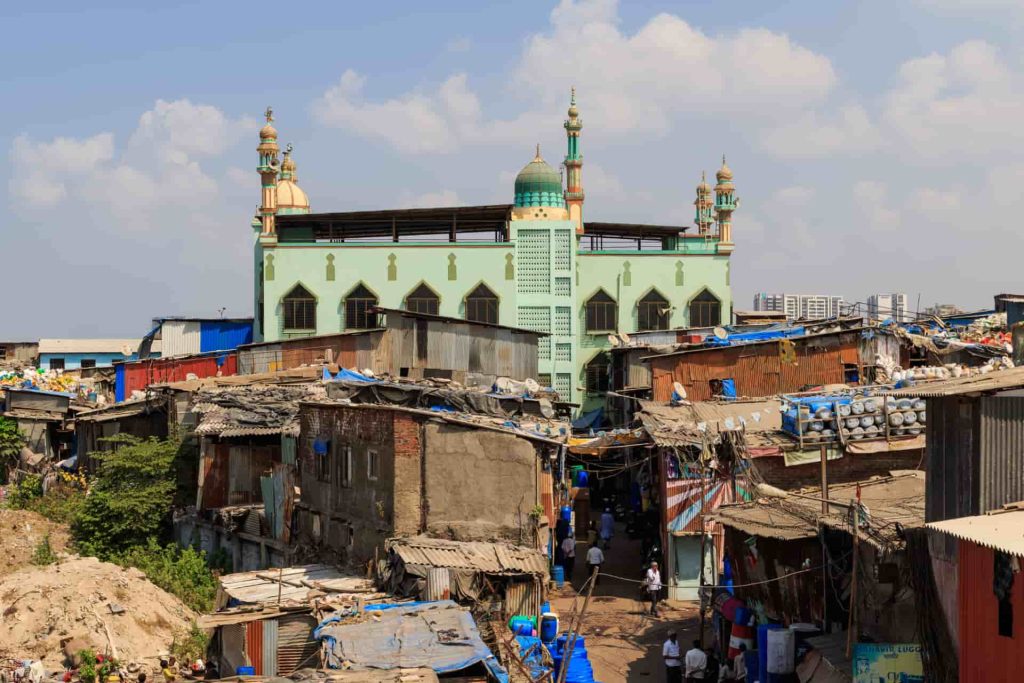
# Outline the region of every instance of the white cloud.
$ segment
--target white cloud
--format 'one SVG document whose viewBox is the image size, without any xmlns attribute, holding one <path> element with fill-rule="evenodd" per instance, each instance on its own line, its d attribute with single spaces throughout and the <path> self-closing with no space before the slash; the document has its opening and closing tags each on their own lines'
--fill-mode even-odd
<svg viewBox="0 0 1024 683">
<path fill-rule="evenodd" d="M 798 208 L 806 206 L 812 201 L 815 195 L 815 190 L 810 187 L 796 185 L 782 188 L 775 192 L 773 199 L 773 203 L 781 204 L 787 207 Z"/>
<path fill-rule="evenodd" d="M 63 204 L 73 202 L 84 210 L 94 208 L 105 212 L 110 219 L 103 224 L 108 229 L 135 232 L 156 231 L 164 223 L 159 214 L 171 210 L 175 215 L 209 206 L 218 196 L 218 184 L 195 159 L 216 157 L 225 151 L 247 127 L 251 131 L 256 124 L 250 119 L 232 120 L 214 106 L 193 104 L 187 100 L 168 101 L 157 100 L 154 107 L 141 115 L 137 126 L 122 149 L 117 150 L 113 133 L 102 133 L 81 139 L 61 137 L 48 141 L 35 141 L 23 135 L 15 138 L 11 150 L 12 161 L 21 172 L 9 183 L 11 196 L 25 201 L 25 209 L 53 209 Z"/>
<path fill-rule="evenodd" d="M 450 52 L 468 52 L 472 47 L 472 42 L 469 37 L 461 36 L 463 37 L 452 38 L 446 45 L 446 49 Z"/>
<path fill-rule="evenodd" d="M 456 191 L 450 190 L 443 190 L 435 192 L 430 192 L 419 194 L 414 194 L 406 192 L 399 196 L 397 208 L 439 208 L 459 206 L 462 204 Z"/>
<path fill-rule="evenodd" d="M 833 114 L 823 114 L 814 110 L 808 111 L 793 121 L 764 131 L 761 136 L 760 144 L 763 149 L 781 158 L 811 158 L 843 154 L 854 154 L 868 152 L 877 148 L 881 142 L 881 136 L 864 108 L 856 103 L 842 107 Z"/>
<path fill-rule="evenodd" d="M 868 226 L 873 229 L 886 231 L 894 229 L 900 225 L 900 213 L 891 206 L 887 187 L 882 182 L 862 180 L 857 182 L 853 185 L 852 191 L 854 202 L 867 222 Z"/>
<path fill-rule="evenodd" d="M 711 36 L 672 14 L 658 14 L 631 35 L 618 27 L 617 3 L 612 0 L 564 0 L 552 11 L 550 27 L 530 37 L 513 72 L 511 93 L 527 99 L 524 113 L 506 120 L 488 120 L 464 73 L 456 73 L 434 88 L 419 89 L 375 102 L 364 95 L 365 77 L 350 69 L 314 105 L 314 114 L 322 124 L 349 129 L 367 137 L 376 138 L 406 153 L 436 153 L 457 151 L 462 145 L 521 141 L 528 132 L 550 124 L 551 112 L 564 109 L 570 86 L 578 86 L 585 117 L 606 135 L 639 131 L 665 133 L 674 117 L 697 113 L 705 117 L 728 112 L 760 126 L 764 120 L 780 122 L 808 105 L 823 101 L 838 80 L 829 59 L 793 42 L 787 35 L 755 27 Z"/>
<path fill-rule="evenodd" d="M 995 47 L 983 41 L 969 41 L 955 47 L 946 55 L 934 54 L 904 62 L 899 71 L 900 82 L 886 97 L 883 116 L 895 135 L 918 155 L 933 160 L 959 160 L 963 157 L 976 158 L 997 152 L 1024 146 L 1024 76 L 1005 63 Z"/>
</svg>

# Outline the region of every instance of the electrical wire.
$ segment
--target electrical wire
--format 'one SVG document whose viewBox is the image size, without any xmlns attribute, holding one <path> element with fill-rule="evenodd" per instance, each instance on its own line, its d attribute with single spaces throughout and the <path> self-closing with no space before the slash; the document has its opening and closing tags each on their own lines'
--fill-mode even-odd
<svg viewBox="0 0 1024 683">
<path fill-rule="evenodd" d="M 742 584 L 723 585 L 705 584 L 700 588 L 743 588 L 767 584 L 782 580 L 797 575 L 820 570 L 827 565 L 819 565 L 819 566 L 802 569 L 787 573 L 783 575 L 761 581 Z M 638 584 L 642 584 L 646 581 L 628 578 L 600 572 L 598 576 L 606 577 Z"/>
</svg>

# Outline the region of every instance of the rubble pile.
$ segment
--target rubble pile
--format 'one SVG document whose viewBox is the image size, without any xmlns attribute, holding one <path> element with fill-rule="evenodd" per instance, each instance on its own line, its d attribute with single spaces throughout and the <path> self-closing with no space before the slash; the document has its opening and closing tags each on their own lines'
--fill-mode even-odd
<svg viewBox="0 0 1024 683">
<path fill-rule="evenodd" d="M 91 648 L 98 652 L 113 652 L 121 662 L 153 665 L 160 652 L 167 652 L 175 636 L 189 627 L 196 615 L 176 598 L 150 583 L 140 571 L 102 562 L 96 559 L 77 557 L 44 567 L 29 567 L 0 579 L 0 658 L 41 659 L 47 668 L 60 668 L 65 658 L 65 646 L 72 641 L 75 650 Z"/>
<path fill-rule="evenodd" d="M 77 392 L 79 385 L 79 378 L 58 370 L 47 370 L 29 367 L 21 370 L 8 370 L 0 371 L 0 387 L 11 387 L 69 393 Z"/>
<path fill-rule="evenodd" d="M 48 536 L 52 552 L 58 555 L 67 551 L 69 537 L 66 527 L 50 521 L 35 512 L 0 508 L 0 578 L 31 565 L 33 555 L 37 547 Z"/>
</svg>

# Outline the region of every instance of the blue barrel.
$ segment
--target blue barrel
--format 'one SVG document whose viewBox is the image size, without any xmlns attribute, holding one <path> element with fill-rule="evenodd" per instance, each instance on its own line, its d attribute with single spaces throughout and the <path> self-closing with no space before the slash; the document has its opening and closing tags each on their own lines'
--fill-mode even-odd
<svg viewBox="0 0 1024 683">
<path fill-rule="evenodd" d="M 550 602 L 543 602 L 541 606 L 541 614 L 548 613 L 546 612 L 551 612 L 551 607 Z"/>
<path fill-rule="evenodd" d="M 580 488 L 587 488 L 589 481 L 589 476 L 587 470 L 578 470 L 575 474 L 575 485 Z"/>
<path fill-rule="evenodd" d="M 556 614 L 549 612 L 545 612 L 542 616 L 540 622 L 539 633 L 541 641 L 545 643 L 550 643 L 556 639 L 558 632 L 558 618 Z"/>
<path fill-rule="evenodd" d="M 241 666 L 236 668 L 236 675 L 241 676 L 255 676 L 255 667 L 251 666 Z"/>
<path fill-rule="evenodd" d="M 560 508 L 560 513 L 563 520 L 571 522 L 572 515 L 572 511 L 571 506 L 565 505 Z"/>
<path fill-rule="evenodd" d="M 767 674 L 767 637 L 768 631 L 785 628 L 779 624 L 770 623 L 757 626 L 758 671 Z"/>
<path fill-rule="evenodd" d="M 560 565 L 556 564 L 552 569 L 552 578 L 557 588 L 562 588 L 564 585 L 564 567 Z"/>
</svg>

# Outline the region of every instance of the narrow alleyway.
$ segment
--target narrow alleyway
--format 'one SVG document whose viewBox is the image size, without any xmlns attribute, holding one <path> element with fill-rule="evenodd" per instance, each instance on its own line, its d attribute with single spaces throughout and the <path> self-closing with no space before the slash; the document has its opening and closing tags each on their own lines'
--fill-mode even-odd
<svg viewBox="0 0 1024 683">
<path fill-rule="evenodd" d="M 602 577 L 595 590 L 581 629 L 595 674 L 595 679 L 601 683 L 620 683 L 636 681 L 659 683 L 665 679 L 660 649 L 668 630 L 675 628 L 681 643 L 686 647 L 696 637 L 699 626 L 699 612 L 696 602 L 662 602 L 658 618 L 649 614 L 649 603 L 642 601 L 641 589 L 638 583 Z M 618 524 L 616 535 L 609 550 L 602 572 L 639 581 L 642 577 L 640 541 L 627 539 L 622 523 Z M 567 588 L 551 597 L 552 608 L 560 615 L 563 630 L 567 625 L 577 591 Z M 581 586 L 586 577 L 585 555 L 590 546 L 583 542 L 578 547 L 574 582 L 576 589 Z M 580 595 L 579 606 L 584 598 Z"/>
</svg>

